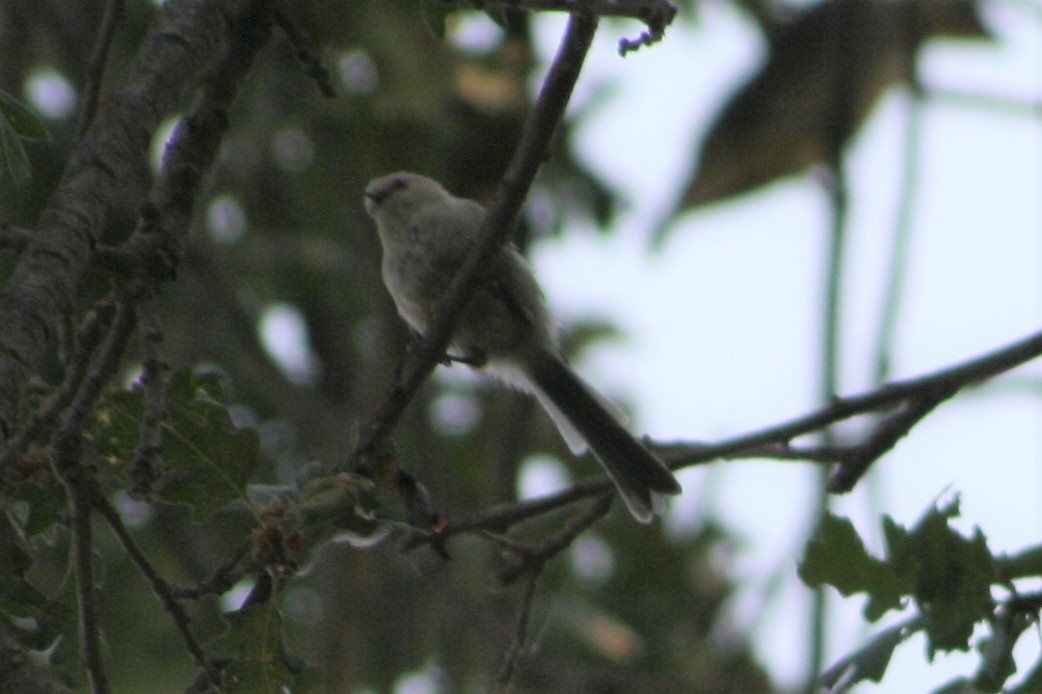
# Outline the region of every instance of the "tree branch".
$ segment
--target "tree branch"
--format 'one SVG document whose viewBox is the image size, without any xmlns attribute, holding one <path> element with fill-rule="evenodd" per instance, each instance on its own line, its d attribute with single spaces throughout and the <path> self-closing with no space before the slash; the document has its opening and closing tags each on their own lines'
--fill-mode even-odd
<svg viewBox="0 0 1042 694">
<path fill-rule="evenodd" d="M 106 521 L 129 559 L 136 565 L 148 582 L 153 593 L 160 601 L 173 620 L 184 641 L 186 648 L 197 666 L 208 674 L 211 684 L 215 686 L 220 685 L 220 674 L 218 668 L 208 661 L 203 648 L 190 629 L 190 620 L 185 610 L 175 597 L 172 587 L 159 573 L 147 556 L 136 543 L 123 522 L 119 514 L 96 485 L 93 489 L 92 502 Z"/>
<path fill-rule="evenodd" d="M 536 588 L 541 571 L 537 569 L 530 573 L 524 587 L 519 605 L 514 637 L 495 679 L 497 691 L 502 692 L 508 692 L 510 683 L 516 671 L 517 664 L 523 652 L 524 647 L 527 640 L 528 626 Z"/>
<path fill-rule="evenodd" d="M 93 121 L 102 89 L 109 51 L 117 27 L 124 17 L 123 0 L 107 0 L 93 53 L 87 66 L 83 100 L 77 127 L 77 140 L 81 139 Z"/>
<path fill-rule="evenodd" d="M 88 373 L 94 353 L 107 331 L 115 314 L 116 304 L 110 296 L 97 303 L 82 321 L 75 338 L 75 349 L 66 363 L 66 375 L 59 388 L 39 409 L 28 423 L 9 441 L 6 449 L 0 455 L 0 488 L 5 488 L 17 479 L 21 469 L 17 466 L 9 465 L 37 436 L 51 428 L 75 397 Z"/>
<path fill-rule="evenodd" d="M 986 354 L 929 374 L 888 384 L 863 394 L 836 399 L 827 406 L 815 412 L 750 433 L 710 445 L 675 444 L 658 448 L 673 469 L 732 455 L 766 445 L 785 444 L 799 436 L 816 431 L 826 426 L 855 416 L 905 403 L 940 397 L 940 402 L 954 395 L 964 387 L 1003 373 L 1042 355 L 1042 331 Z"/>
<path fill-rule="evenodd" d="M 5 248 L 11 249 L 20 253 L 29 245 L 34 236 L 34 231 L 6 223 L 0 223 L 0 249 Z"/>
<path fill-rule="evenodd" d="M 620 39 L 618 48 L 620 55 L 624 56 L 628 53 L 659 41 L 663 38 L 666 27 L 671 24 L 677 13 L 677 7 L 668 0 L 485 0 L 485 4 L 497 5 L 505 9 L 523 9 L 531 11 L 555 11 L 587 14 L 587 16 L 629 18 L 643 22 L 649 28 L 636 39 Z"/>
<path fill-rule="evenodd" d="M 600 496 L 585 512 L 569 521 L 556 533 L 536 548 L 523 551 L 509 545 L 504 545 L 519 556 L 519 562 L 500 571 L 497 577 L 502 584 L 509 585 L 527 572 L 538 572 L 544 564 L 572 545 L 575 539 L 603 517 L 610 510 L 615 494 L 605 493 Z"/>
<path fill-rule="evenodd" d="M 446 292 L 424 337 L 410 352 L 397 381 L 382 402 L 348 460 L 359 465 L 382 444 L 394 427 L 419 388 L 443 357 L 460 315 L 468 303 L 480 268 L 485 267 L 511 235 L 533 180 L 541 164 L 549 157 L 552 137 L 563 116 L 597 26 L 596 18 L 574 13 L 570 18 L 567 30 L 506 172 L 478 232 L 480 238 Z"/>
<path fill-rule="evenodd" d="M 168 365 L 163 361 L 160 351 L 163 335 L 156 298 L 149 297 L 138 304 L 139 341 L 142 357 L 142 374 L 140 379 L 144 392 L 144 412 L 139 443 L 135 451 L 129 473 L 132 483 L 130 494 L 137 499 L 147 500 L 151 497 L 152 485 L 161 475 L 162 424 L 166 418 L 166 400 L 165 375 Z"/>
<path fill-rule="evenodd" d="M 37 229 L 0 296 L 0 361 L 0 437 L 6 440 L 17 417 L 27 383 L 47 353 L 57 317 L 69 311 L 74 302 L 78 282 L 88 264 L 109 208 L 146 167 L 146 155 L 152 134 L 164 116 L 180 107 L 184 96 L 213 55 L 228 39 L 228 18 L 238 16 L 258 0 L 172 0 L 164 5 L 140 50 L 138 60 L 122 88 L 116 92 L 94 120 L 74 150 L 64 174 L 41 215 Z"/>
<path fill-rule="evenodd" d="M 120 301 L 106 339 L 88 375 L 83 379 L 72 400 L 64 421 L 52 438 L 52 466 L 65 487 L 70 505 L 75 573 L 79 614 L 81 657 L 90 681 L 92 692 L 101 694 L 110 691 L 102 657 L 100 629 L 97 613 L 97 596 L 93 567 L 93 549 L 91 519 L 93 472 L 80 462 L 83 421 L 104 385 L 113 373 L 133 325 L 133 312 L 126 301 Z"/>
<path fill-rule="evenodd" d="M 863 394 L 837 399 L 822 409 L 797 418 L 715 443 L 679 443 L 654 445 L 654 449 L 672 470 L 719 460 L 756 457 L 844 464 L 830 482 L 829 490 L 835 492 L 847 491 L 843 484 L 858 480 L 858 469 L 862 472 L 935 408 L 967 386 L 1005 372 L 1042 355 L 1042 331 L 984 355 L 923 376 L 891 383 Z M 520 523 L 556 511 L 583 500 L 609 491 L 613 485 L 606 476 L 583 480 L 561 491 L 534 499 L 497 505 L 462 519 L 451 520 L 435 533 L 417 532 L 405 546 L 406 550 L 435 540 L 442 542 L 453 535 L 488 531 L 501 533 Z M 901 408 L 881 421 L 873 436 L 859 446 L 827 446 L 805 449 L 790 447 L 791 440 L 853 417 L 895 406 Z"/>
<path fill-rule="evenodd" d="M 659 23 L 669 24 L 676 15 L 677 9 L 669 0 L 485 0 L 484 5 L 494 5 L 512 9 L 523 9 L 531 11 L 555 11 L 573 13 L 583 13 L 590 16 L 628 18 L 641 21 L 651 27 Z"/>
</svg>

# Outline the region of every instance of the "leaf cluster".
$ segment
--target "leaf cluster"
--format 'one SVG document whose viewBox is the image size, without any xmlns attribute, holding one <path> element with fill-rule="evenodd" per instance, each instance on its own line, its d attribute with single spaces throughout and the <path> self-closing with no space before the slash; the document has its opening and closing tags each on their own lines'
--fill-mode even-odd
<svg viewBox="0 0 1042 694">
<path fill-rule="evenodd" d="M 863 612 L 867 621 L 876 622 L 889 612 L 911 610 L 912 617 L 880 632 L 865 645 L 822 674 L 822 685 L 838 692 L 861 680 L 881 681 L 894 649 L 916 632 L 925 635 L 927 660 L 932 660 L 936 652 L 967 651 L 974 647 L 973 636 L 978 627 L 986 627 L 991 634 L 975 645 L 980 654 L 979 673 L 970 682 L 981 691 L 1000 691 L 1006 680 L 1016 672 L 1011 651 L 1028 624 L 1037 622 L 1042 596 L 1018 596 L 1013 580 L 1037 575 L 1041 566 L 1028 558 L 1038 555 L 1038 550 L 1013 558 L 993 554 L 980 527 L 968 537 L 959 533 L 950 522 L 959 516 L 959 502 L 957 497 L 930 508 L 913 526 L 906 528 L 888 516 L 883 516 L 884 558 L 871 555 L 849 519 L 827 514 L 821 525 L 819 535 L 808 543 L 798 576 L 809 586 L 831 585 L 845 597 L 863 593 L 867 598 Z M 999 592 L 1010 597 L 997 598 Z"/>
</svg>

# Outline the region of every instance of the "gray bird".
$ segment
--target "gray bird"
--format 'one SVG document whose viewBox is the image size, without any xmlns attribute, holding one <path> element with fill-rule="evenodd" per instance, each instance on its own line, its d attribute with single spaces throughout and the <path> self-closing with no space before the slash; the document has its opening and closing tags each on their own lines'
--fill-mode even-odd
<svg viewBox="0 0 1042 694">
<path fill-rule="evenodd" d="M 508 385 L 533 394 L 553 420 L 571 450 L 577 455 L 589 448 L 604 467 L 636 520 L 646 523 L 665 508 L 665 496 L 680 494 L 682 488 L 668 468 L 622 426 L 612 407 L 566 364 L 558 347 L 554 323 L 531 269 L 513 246 L 503 247 L 482 274 L 456 328 L 451 349 L 471 364 L 483 368 Z M 371 180 L 365 191 L 365 209 L 375 221 L 383 249 L 382 276 L 402 318 L 418 333 L 424 334 L 437 306 L 476 241 L 485 211 L 477 202 L 452 196 L 436 181 L 413 173 L 399 172 Z"/>
</svg>

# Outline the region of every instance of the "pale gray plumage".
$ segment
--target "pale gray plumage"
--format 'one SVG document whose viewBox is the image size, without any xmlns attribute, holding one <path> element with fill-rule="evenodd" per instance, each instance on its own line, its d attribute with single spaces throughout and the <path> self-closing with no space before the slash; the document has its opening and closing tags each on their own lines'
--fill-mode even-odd
<svg viewBox="0 0 1042 694">
<path fill-rule="evenodd" d="M 682 489 L 670 471 L 621 425 L 609 406 L 561 358 L 553 323 L 539 287 L 525 259 L 510 245 L 501 250 L 481 275 L 469 303 L 457 325 L 452 351 L 479 363 L 505 383 L 534 394 L 555 423 L 571 449 L 577 454 L 589 447 L 607 471 L 635 518 L 644 523 L 663 510 L 665 495 L 679 494 Z M 475 242 L 485 211 L 478 203 L 451 195 L 436 181 L 413 173 L 399 172 L 371 180 L 365 191 L 365 208 L 375 221 L 383 248 L 382 276 L 403 320 L 423 335 L 440 300 Z"/>
</svg>

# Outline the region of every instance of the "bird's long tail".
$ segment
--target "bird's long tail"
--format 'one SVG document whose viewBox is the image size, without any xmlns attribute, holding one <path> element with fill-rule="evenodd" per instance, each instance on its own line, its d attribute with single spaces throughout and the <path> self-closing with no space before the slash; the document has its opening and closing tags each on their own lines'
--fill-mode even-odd
<svg viewBox="0 0 1042 694">
<path fill-rule="evenodd" d="M 679 494 L 683 490 L 669 469 L 640 442 L 627 431 L 605 405 L 603 400 L 560 357 L 547 351 L 540 351 L 526 361 L 525 370 L 545 407 L 548 401 L 557 412 L 550 415 L 563 416 L 575 431 L 581 436 L 612 479 L 633 516 L 641 522 L 647 523 L 664 508 L 665 496 Z"/>
</svg>

